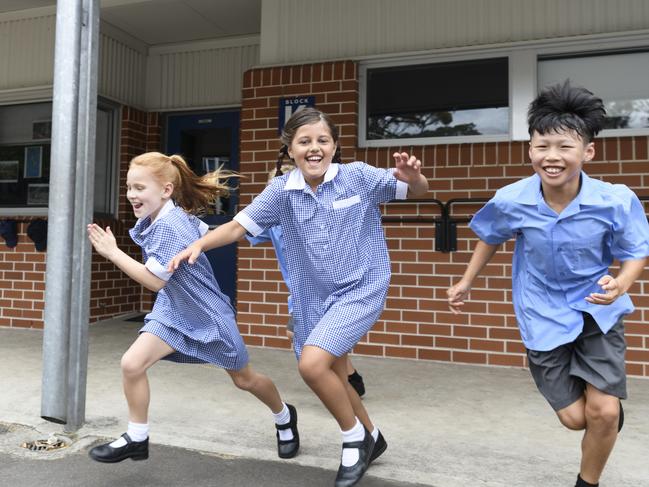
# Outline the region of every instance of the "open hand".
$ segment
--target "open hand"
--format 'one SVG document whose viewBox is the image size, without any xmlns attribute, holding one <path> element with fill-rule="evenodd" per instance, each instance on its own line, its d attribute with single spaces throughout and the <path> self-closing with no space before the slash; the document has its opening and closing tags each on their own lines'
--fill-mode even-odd
<svg viewBox="0 0 649 487">
<path fill-rule="evenodd" d="M 464 301 L 468 296 L 470 290 L 470 286 L 466 284 L 462 281 L 454 285 L 447 290 L 448 304 L 451 311 L 455 314 L 459 314 L 461 311 L 461 307 L 465 304 Z"/>
<path fill-rule="evenodd" d="M 200 255 L 202 251 L 201 246 L 194 243 L 179 253 L 174 256 L 169 263 L 167 270 L 169 272 L 175 272 L 183 261 L 186 261 L 190 264 L 194 264 Z"/>
<path fill-rule="evenodd" d="M 409 156 L 409 154 L 405 152 L 400 153 L 396 152 L 393 155 L 396 169 L 393 173 L 395 177 L 399 180 L 409 184 L 414 184 L 420 179 L 421 169 L 421 161 L 414 156 Z"/>
<path fill-rule="evenodd" d="M 118 250 L 116 240 L 109 226 L 105 230 L 103 229 L 95 223 L 87 225 L 87 231 L 89 239 L 95 250 L 102 256 L 109 259 L 111 254 L 116 250 Z"/>
<path fill-rule="evenodd" d="M 589 303 L 601 305 L 610 305 L 620 296 L 621 292 L 620 286 L 616 279 L 609 275 L 606 275 L 599 279 L 597 283 L 606 293 L 592 293 L 584 299 Z"/>
</svg>

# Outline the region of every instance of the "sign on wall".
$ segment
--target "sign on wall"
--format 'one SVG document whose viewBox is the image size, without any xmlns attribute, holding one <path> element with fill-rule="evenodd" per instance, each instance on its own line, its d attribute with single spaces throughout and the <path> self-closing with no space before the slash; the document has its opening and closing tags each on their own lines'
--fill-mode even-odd
<svg viewBox="0 0 649 487">
<path fill-rule="evenodd" d="M 278 131 L 280 134 L 286 122 L 292 114 L 301 109 L 315 106 L 315 96 L 297 96 L 293 97 L 279 98 Z"/>
</svg>

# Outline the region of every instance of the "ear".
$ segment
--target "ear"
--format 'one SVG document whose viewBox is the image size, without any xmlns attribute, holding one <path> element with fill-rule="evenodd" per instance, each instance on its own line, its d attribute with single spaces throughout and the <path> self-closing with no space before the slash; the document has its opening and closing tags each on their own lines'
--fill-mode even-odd
<svg viewBox="0 0 649 487">
<path fill-rule="evenodd" d="M 532 141 L 530 140 L 528 144 L 528 157 L 531 162 L 532 156 Z"/>
<path fill-rule="evenodd" d="M 173 183 L 171 182 L 166 182 L 163 187 L 162 196 L 166 198 L 170 198 L 173 193 L 174 187 Z"/>
<path fill-rule="evenodd" d="M 585 146 L 584 157 L 584 162 L 586 162 L 590 161 L 594 158 L 595 154 L 595 147 L 594 142 L 590 142 Z"/>
</svg>

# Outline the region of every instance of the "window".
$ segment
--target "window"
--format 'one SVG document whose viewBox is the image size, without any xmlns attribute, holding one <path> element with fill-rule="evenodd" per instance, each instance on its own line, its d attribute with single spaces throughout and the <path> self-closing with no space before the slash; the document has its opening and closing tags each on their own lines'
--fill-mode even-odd
<svg viewBox="0 0 649 487">
<path fill-rule="evenodd" d="M 540 58 L 538 66 L 538 89 L 570 79 L 573 84 L 583 86 L 604 100 L 607 113 L 605 129 L 616 129 L 615 135 L 639 133 L 646 133 L 649 127 L 649 51 L 632 52 L 590 55 L 566 55 Z"/>
<path fill-rule="evenodd" d="M 412 65 L 369 68 L 365 71 L 365 98 L 361 124 L 365 134 L 364 141 L 371 146 L 373 141 L 422 143 L 450 142 L 448 140 L 489 140 L 487 136 L 499 136 L 501 141 L 509 135 L 509 62 L 507 57 L 492 58 Z M 427 139 L 420 142 L 414 139 Z"/>
<path fill-rule="evenodd" d="M 48 102 L 0 107 L 0 215 L 6 216 L 17 215 L 44 215 L 48 206 L 51 144 L 51 116 L 52 104 Z M 115 206 L 116 180 L 116 143 L 117 125 L 116 108 L 109 105 L 100 103 L 97 112 L 97 128 L 95 170 L 95 212 L 102 214 L 114 214 L 116 210 Z"/>
</svg>

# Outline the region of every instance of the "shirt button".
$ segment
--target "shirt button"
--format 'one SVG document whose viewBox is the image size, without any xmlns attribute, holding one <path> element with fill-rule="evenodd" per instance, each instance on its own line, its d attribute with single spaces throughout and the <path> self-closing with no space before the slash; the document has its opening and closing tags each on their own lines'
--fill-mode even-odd
<svg viewBox="0 0 649 487">
<path fill-rule="evenodd" d="M 325 229 L 325 225 L 320 225 L 320 229 L 324 230 Z"/>
<path fill-rule="evenodd" d="M 323 244 L 323 249 L 325 249 L 325 251 L 328 247 L 329 246 L 325 244 L 324 246 Z"/>
</svg>

